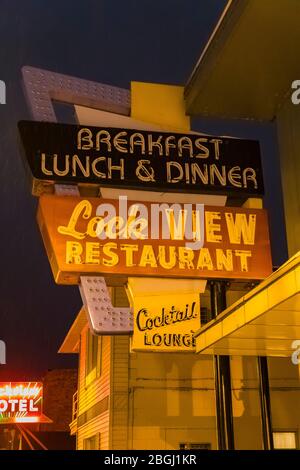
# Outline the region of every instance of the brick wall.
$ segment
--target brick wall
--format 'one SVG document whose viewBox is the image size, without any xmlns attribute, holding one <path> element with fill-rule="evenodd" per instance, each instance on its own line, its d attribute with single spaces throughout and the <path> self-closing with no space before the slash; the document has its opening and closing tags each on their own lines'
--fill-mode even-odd
<svg viewBox="0 0 300 470">
<path fill-rule="evenodd" d="M 43 412 L 46 416 L 53 420 L 53 424 L 42 424 L 40 428 L 41 431 L 70 431 L 69 426 L 72 419 L 72 398 L 77 389 L 77 369 L 55 369 L 47 371 L 43 379 L 44 391 Z"/>
</svg>

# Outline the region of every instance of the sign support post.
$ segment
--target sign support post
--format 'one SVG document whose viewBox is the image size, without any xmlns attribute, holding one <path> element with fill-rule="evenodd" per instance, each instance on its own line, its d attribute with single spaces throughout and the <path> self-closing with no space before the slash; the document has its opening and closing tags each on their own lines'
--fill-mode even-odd
<svg viewBox="0 0 300 470">
<path fill-rule="evenodd" d="M 217 429 L 218 435 L 218 446 L 219 450 L 234 450 L 234 434 L 232 408 L 231 385 L 230 362 L 230 356 L 215 356 L 214 359 L 215 374 L 216 406 Z M 218 314 L 226 308 L 226 286 L 225 282 L 216 281 L 212 281 L 210 285 L 211 306 L 212 318 L 216 318 Z"/>
<path fill-rule="evenodd" d="M 271 413 L 270 392 L 269 385 L 268 370 L 267 357 L 257 357 L 258 364 L 259 386 L 260 397 L 261 415 L 261 421 L 263 442 L 263 446 L 264 450 L 273 450 L 273 441 L 272 426 Z"/>
</svg>

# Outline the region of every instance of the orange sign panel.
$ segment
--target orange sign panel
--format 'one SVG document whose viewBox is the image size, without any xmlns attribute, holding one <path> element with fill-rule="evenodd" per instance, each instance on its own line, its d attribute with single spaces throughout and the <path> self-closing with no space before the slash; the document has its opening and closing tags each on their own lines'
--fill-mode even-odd
<svg viewBox="0 0 300 470">
<path fill-rule="evenodd" d="M 132 276 L 188 278 L 204 278 L 263 279 L 272 272 L 267 214 L 263 209 L 252 209 L 203 206 L 199 204 L 167 204 L 144 202 L 133 202 L 121 197 L 116 200 L 45 195 L 40 198 L 38 213 L 38 221 L 56 282 L 62 284 L 78 284 L 80 275 L 103 275 L 115 282 L 117 278 Z"/>
</svg>

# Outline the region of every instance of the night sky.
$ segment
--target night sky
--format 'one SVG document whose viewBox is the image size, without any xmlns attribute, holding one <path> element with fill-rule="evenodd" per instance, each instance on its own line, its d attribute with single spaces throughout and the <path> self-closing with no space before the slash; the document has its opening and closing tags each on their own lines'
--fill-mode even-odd
<svg viewBox="0 0 300 470">
<path fill-rule="evenodd" d="M 0 338 L 7 344 L 7 365 L 0 365 L 0 380 L 34 380 L 50 368 L 76 366 L 76 358 L 72 355 L 58 355 L 57 350 L 81 306 L 81 302 L 77 287 L 58 286 L 54 283 L 35 218 L 37 201 L 30 193 L 30 187 L 25 175 L 18 145 L 17 124 L 18 120 L 31 118 L 22 92 L 21 66 L 29 65 L 129 89 L 131 80 L 184 85 L 225 5 L 226 0 L 43 0 L 1 0 L 0 29 L 0 78 L 7 84 L 7 105 L 0 105 L 0 198 L 1 223 L 0 236 L 1 258 L 0 297 Z M 239 124 L 227 122 L 198 120 L 194 124 L 194 129 L 215 134 L 225 134 L 260 140 L 262 149 L 266 192 L 265 202 L 270 214 L 274 266 L 280 264 L 287 258 L 284 234 L 276 137 L 273 125 Z"/>
</svg>

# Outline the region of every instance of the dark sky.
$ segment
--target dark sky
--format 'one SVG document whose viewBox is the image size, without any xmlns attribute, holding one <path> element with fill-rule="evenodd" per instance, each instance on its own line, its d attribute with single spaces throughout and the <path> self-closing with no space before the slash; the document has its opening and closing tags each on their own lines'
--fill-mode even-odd
<svg viewBox="0 0 300 470">
<path fill-rule="evenodd" d="M 1 0 L 0 31 L 0 78 L 7 84 L 7 104 L 0 106 L 0 196 L 1 225 L 0 234 L 1 259 L 0 296 L 0 338 L 7 344 L 7 365 L 0 365 L 0 379 L 35 379 L 49 368 L 75 366 L 74 356 L 57 355 L 57 350 L 81 305 L 77 287 L 56 286 L 54 282 L 35 219 L 37 200 L 30 195 L 30 189 L 24 173 L 17 141 L 17 122 L 22 119 L 31 119 L 22 93 L 21 68 L 25 64 L 122 87 L 129 88 L 131 80 L 177 84 L 184 85 L 226 2 L 222 0 L 17 0 Z M 284 233 L 281 229 L 282 219 L 279 172 L 276 162 L 278 158 L 273 126 L 250 125 L 197 120 L 193 128 L 216 134 L 228 134 L 260 140 L 264 158 L 266 203 L 271 215 L 271 228 L 276 235 L 272 240 L 274 264 L 279 264 L 285 259 L 285 246 Z"/>
</svg>

